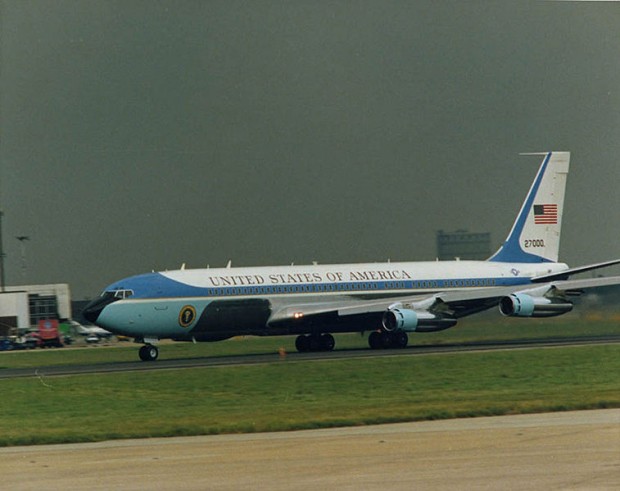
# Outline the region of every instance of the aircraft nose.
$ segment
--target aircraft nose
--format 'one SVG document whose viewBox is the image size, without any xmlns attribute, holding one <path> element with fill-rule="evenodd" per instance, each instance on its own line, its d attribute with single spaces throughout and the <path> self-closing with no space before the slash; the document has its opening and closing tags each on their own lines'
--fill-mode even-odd
<svg viewBox="0 0 620 491">
<path fill-rule="evenodd" d="M 99 317 L 104 308 L 111 303 L 116 301 L 120 299 L 115 292 L 106 292 L 96 299 L 90 302 L 84 309 L 82 313 L 86 319 L 94 324 L 96 324 Z"/>
<path fill-rule="evenodd" d="M 87 319 L 91 323 L 95 324 L 105 305 L 96 300 L 89 303 L 84 309 L 82 313 L 83 317 Z"/>
</svg>

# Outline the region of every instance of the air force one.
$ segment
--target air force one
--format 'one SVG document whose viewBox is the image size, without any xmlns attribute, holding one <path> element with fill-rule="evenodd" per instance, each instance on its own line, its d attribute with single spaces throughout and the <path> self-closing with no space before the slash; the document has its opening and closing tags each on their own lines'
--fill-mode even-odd
<svg viewBox="0 0 620 491">
<path fill-rule="evenodd" d="M 332 350 L 336 342 L 331 333 L 369 332 L 368 341 L 371 348 L 406 347 L 409 333 L 438 331 L 453 327 L 459 319 L 497 306 L 504 316 L 529 317 L 547 317 L 560 315 L 572 311 L 571 297 L 588 288 L 620 284 L 620 276 L 604 278 L 570 279 L 572 275 L 620 263 L 620 259 L 574 268 L 558 261 L 564 197 L 570 157 L 570 152 L 550 152 L 545 154 L 542 163 L 506 240 L 497 252 L 486 261 L 452 261 L 379 263 L 206 269 L 187 269 L 138 275 L 115 282 L 85 308 L 84 316 L 97 325 L 116 334 L 133 337 L 144 345 L 138 352 L 143 362 L 158 359 L 158 348 L 154 345 L 161 339 L 184 341 L 217 341 L 240 335 L 272 336 L 297 334 L 296 347 L 298 351 Z"/>
</svg>

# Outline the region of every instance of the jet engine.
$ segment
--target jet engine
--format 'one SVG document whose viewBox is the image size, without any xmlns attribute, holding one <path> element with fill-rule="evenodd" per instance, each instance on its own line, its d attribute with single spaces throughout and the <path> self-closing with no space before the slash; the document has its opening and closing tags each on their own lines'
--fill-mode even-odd
<svg viewBox="0 0 620 491">
<path fill-rule="evenodd" d="M 506 316 L 523 317 L 549 317 L 561 315 L 572 310 L 573 304 L 562 299 L 558 299 L 542 297 L 534 297 L 527 294 L 517 293 L 501 298 L 499 304 L 499 309 L 502 315 Z"/>
<path fill-rule="evenodd" d="M 416 331 L 421 332 L 429 332 L 443 330 L 452 327 L 458 322 L 454 319 L 438 317 L 431 313 L 426 311 L 416 311 L 404 308 L 391 308 L 383 313 L 382 323 L 384 330 L 389 332 L 396 331 L 412 332 Z"/>
<path fill-rule="evenodd" d="M 412 332 L 416 330 L 419 321 L 417 313 L 414 310 L 394 308 L 386 311 L 383 316 L 382 323 L 385 330 L 389 332 L 401 330 L 408 332 Z"/>
</svg>

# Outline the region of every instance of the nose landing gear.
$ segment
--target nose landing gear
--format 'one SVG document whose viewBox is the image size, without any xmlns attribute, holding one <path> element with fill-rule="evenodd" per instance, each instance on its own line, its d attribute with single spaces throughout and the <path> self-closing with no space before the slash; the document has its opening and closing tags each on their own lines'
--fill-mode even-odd
<svg viewBox="0 0 620 491">
<path fill-rule="evenodd" d="M 142 361 L 155 361 L 158 357 L 159 352 L 157 347 L 150 344 L 146 344 L 140 348 L 139 352 L 139 356 Z"/>
</svg>

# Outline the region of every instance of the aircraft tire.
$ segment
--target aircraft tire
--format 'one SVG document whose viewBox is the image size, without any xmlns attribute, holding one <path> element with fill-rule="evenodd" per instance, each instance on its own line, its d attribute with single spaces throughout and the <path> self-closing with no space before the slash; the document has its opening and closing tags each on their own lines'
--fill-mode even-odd
<svg viewBox="0 0 620 491">
<path fill-rule="evenodd" d="M 404 348 L 407 346 L 408 342 L 408 336 L 406 332 L 401 331 L 397 331 L 397 332 L 390 333 L 392 338 L 391 341 L 392 341 L 392 345 L 397 348 Z"/>
<path fill-rule="evenodd" d="M 380 348 L 387 349 L 394 347 L 392 332 L 381 332 L 380 335 Z"/>
<path fill-rule="evenodd" d="M 374 332 L 371 332 L 368 338 L 368 343 L 371 349 L 379 349 L 383 347 L 382 338 L 382 337 L 381 333 L 377 331 L 372 331 Z"/>
<path fill-rule="evenodd" d="M 308 336 L 309 344 L 309 351 L 313 352 L 317 352 L 322 350 L 321 336 L 319 335 L 313 335 L 315 334 Z"/>
<path fill-rule="evenodd" d="M 306 352 L 310 351 L 310 341 L 308 336 L 302 335 L 298 335 L 295 341 L 295 346 L 298 352 Z"/>
<path fill-rule="evenodd" d="M 333 350 L 335 345 L 335 341 L 334 337 L 330 334 L 326 333 L 320 336 L 320 350 L 323 351 L 331 351 Z"/>
<path fill-rule="evenodd" d="M 140 348 L 139 352 L 139 356 L 142 361 L 155 361 L 158 357 L 158 348 L 152 345 L 145 345 Z"/>
</svg>

